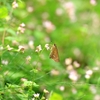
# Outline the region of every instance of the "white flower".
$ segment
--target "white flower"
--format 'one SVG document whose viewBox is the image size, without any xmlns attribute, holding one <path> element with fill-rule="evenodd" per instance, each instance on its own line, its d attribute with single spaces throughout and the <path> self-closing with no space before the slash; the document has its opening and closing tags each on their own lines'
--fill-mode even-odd
<svg viewBox="0 0 100 100">
<path fill-rule="evenodd" d="M 57 8 L 56 10 L 56 14 L 59 16 L 63 14 L 63 10 L 61 8 Z"/>
<path fill-rule="evenodd" d="M 96 0 L 90 0 L 90 2 L 92 5 L 96 5 L 96 3 L 97 5 Z"/>
<path fill-rule="evenodd" d="M 52 70 L 51 71 L 51 75 L 52 75 L 56 76 L 60 74 L 60 72 L 58 70 L 54 69 Z"/>
<path fill-rule="evenodd" d="M 11 48 L 8 44 L 7 47 L 8 52 L 9 51 L 13 49 L 14 48 Z"/>
<path fill-rule="evenodd" d="M 33 6 L 28 6 L 27 9 L 27 11 L 31 13 L 31 12 L 35 11 L 34 10 Z"/>
<path fill-rule="evenodd" d="M 76 68 L 80 67 L 80 64 L 76 61 L 74 61 L 73 64 Z"/>
<path fill-rule="evenodd" d="M 100 95 L 98 94 L 96 94 L 94 98 L 94 100 L 100 100 Z"/>
<path fill-rule="evenodd" d="M 73 66 L 72 65 L 68 65 L 66 68 L 67 71 L 69 71 L 73 70 Z"/>
<path fill-rule="evenodd" d="M 4 49 L 3 46 L 0 46 L 0 51 L 2 51 Z"/>
<path fill-rule="evenodd" d="M 42 91 L 45 93 L 49 93 L 49 91 L 45 89 Z"/>
<path fill-rule="evenodd" d="M 27 81 L 27 79 L 25 78 L 21 78 L 22 83 L 23 82 Z"/>
<path fill-rule="evenodd" d="M 45 21 L 44 20 L 43 25 L 46 29 L 47 32 L 51 32 L 51 31 L 55 30 L 55 27 L 53 23 L 49 21 Z"/>
<path fill-rule="evenodd" d="M 65 60 L 65 64 L 68 65 L 70 65 L 72 62 L 72 58 L 66 58 Z"/>
<path fill-rule="evenodd" d="M 32 49 L 34 49 L 34 43 L 31 39 L 28 43 L 29 47 Z"/>
<path fill-rule="evenodd" d="M 50 48 L 49 44 L 45 44 L 45 47 L 48 51 Z"/>
<path fill-rule="evenodd" d="M 79 77 L 78 73 L 74 70 L 72 70 L 71 72 L 70 70 L 69 77 L 72 81 L 76 81 L 80 78 Z"/>
<path fill-rule="evenodd" d="M 8 60 L 2 60 L 2 64 L 4 65 L 8 65 Z"/>
<path fill-rule="evenodd" d="M 63 91 L 65 90 L 65 87 L 64 86 L 60 86 L 60 90 Z"/>
<path fill-rule="evenodd" d="M 86 73 L 88 75 L 92 75 L 93 73 L 93 71 L 91 70 L 87 70 Z"/>
<path fill-rule="evenodd" d="M 17 34 L 19 34 L 19 32 L 24 33 L 25 29 L 25 24 L 23 23 L 22 22 L 18 28 L 18 30 Z"/>
<path fill-rule="evenodd" d="M 38 98 L 39 97 L 39 93 L 35 94 L 33 94 L 35 98 Z"/>
<path fill-rule="evenodd" d="M 21 27 L 25 27 L 25 24 L 23 23 L 20 24 Z"/>
<path fill-rule="evenodd" d="M 35 98 L 32 98 L 32 100 L 35 100 Z"/>
<path fill-rule="evenodd" d="M 71 21 L 74 21 L 72 22 L 76 21 L 75 11 L 75 7 L 73 2 L 66 2 L 66 4 L 65 2 L 63 6 L 67 13 Z"/>
<path fill-rule="evenodd" d="M 14 9 L 18 7 L 18 4 L 15 0 L 12 4 L 12 6 Z"/>
<path fill-rule="evenodd" d="M 90 75 L 86 74 L 85 77 L 87 79 L 91 78 L 90 77 Z"/>
<path fill-rule="evenodd" d="M 86 73 L 85 78 L 88 79 L 90 78 L 93 73 L 93 71 L 91 70 L 87 70 Z"/>
<path fill-rule="evenodd" d="M 26 59 L 26 61 L 30 61 L 31 60 L 31 56 L 27 56 Z"/>
<path fill-rule="evenodd" d="M 24 54 L 25 48 L 25 47 L 20 45 L 18 48 L 18 51 L 22 51 Z"/>
<path fill-rule="evenodd" d="M 92 85 L 91 84 L 90 89 L 93 94 L 96 94 L 97 90 L 95 86 L 96 85 Z"/>
<path fill-rule="evenodd" d="M 37 46 L 35 52 L 39 52 L 43 49 L 42 48 L 41 45 Z"/>
</svg>

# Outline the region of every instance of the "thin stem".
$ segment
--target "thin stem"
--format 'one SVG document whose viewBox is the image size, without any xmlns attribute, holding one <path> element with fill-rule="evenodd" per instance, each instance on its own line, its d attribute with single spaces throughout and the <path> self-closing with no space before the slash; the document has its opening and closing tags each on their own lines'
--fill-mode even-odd
<svg viewBox="0 0 100 100">
<path fill-rule="evenodd" d="M 6 33 L 6 29 L 5 28 L 2 38 L 2 45 L 4 45 L 4 41 Z"/>
</svg>

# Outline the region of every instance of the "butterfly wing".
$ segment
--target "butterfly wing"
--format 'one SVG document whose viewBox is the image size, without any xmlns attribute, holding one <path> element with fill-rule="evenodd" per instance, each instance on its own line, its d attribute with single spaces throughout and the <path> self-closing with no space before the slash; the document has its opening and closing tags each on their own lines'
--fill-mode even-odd
<svg viewBox="0 0 100 100">
<path fill-rule="evenodd" d="M 54 44 L 51 49 L 50 58 L 57 62 L 59 62 L 59 58 L 57 46 Z"/>
</svg>

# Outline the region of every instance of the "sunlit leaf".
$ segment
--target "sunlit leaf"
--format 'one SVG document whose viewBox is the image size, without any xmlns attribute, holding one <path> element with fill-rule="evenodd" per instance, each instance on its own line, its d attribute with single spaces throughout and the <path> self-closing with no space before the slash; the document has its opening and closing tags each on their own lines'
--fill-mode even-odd
<svg viewBox="0 0 100 100">
<path fill-rule="evenodd" d="M 61 95 L 57 93 L 53 93 L 50 97 L 49 100 L 63 100 L 62 96 Z"/>
<path fill-rule="evenodd" d="M 8 11 L 6 7 L 5 6 L 1 6 L 3 7 L 0 7 L 0 18 L 6 18 L 8 14 Z"/>
</svg>

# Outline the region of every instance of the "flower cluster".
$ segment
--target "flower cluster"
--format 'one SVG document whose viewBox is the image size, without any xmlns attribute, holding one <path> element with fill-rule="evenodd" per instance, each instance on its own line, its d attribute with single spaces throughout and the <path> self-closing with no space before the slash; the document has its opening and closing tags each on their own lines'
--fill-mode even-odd
<svg viewBox="0 0 100 100">
<path fill-rule="evenodd" d="M 86 79 L 89 79 L 93 73 L 93 71 L 91 70 L 87 70 L 85 76 Z"/>
<path fill-rule="evenodd" d="M 25 24 L 23 23 L 22 22 L 18 28 L 17 34 L 22 33 L 24 33 L 25 29 Z"/>
<path fill-rule="evenodd" d="M 72 58 L 66 58 L 65 61 L 66 67 L 67 65 L 66 69 L 69 75 L 70 76 L 68 76 L 70 80 L 71 78 L 71 80 L 76 82 L 79 78 L 79 75 L 75 69 L 76 68 L 80 67 L 80 65 L 77 61 L 73 61 L 72 63 Z"/>
<path fill-rule="evenodd" d="M 74 4 L 72 3 L 74 2 L 65 2 L 63 5 L 63 6 L 66 11 L 66 13 L 67 13 L 69 17 L 72 22 L 76 21 L 75 8 Z"/>
<path fill-rule="evenodd" d="M 14 9 L 18 7 L 18 4 L 15 0 L 12 4 L 12 8 L 14 8 Z"/>
<path fill-rule="evenodd" d="M 41 97 L 40 98 L 40 94 L 39 93 L 35 93 L 34 95 L 33 93 L 33 97 L 32 100 L 38 100 L 39 99 L 44 100 L 48 100 L 44 95 Z M 45 95 L 49 93 L 49 91 L 45 89 L 44 88 L 43 92 Z"/>
<path fill-rule="evenodd" d="M 35 52 L 40 52 L 42 49 L 41 45 L 38 45 L 36 48 Z"/>
<path fill-rule="evenodd" d="M 35 52 L 40 52 L 42 50 L 42 46 L 40 45 L 38 45 L 35 50 Z M 50 45 L 49 44 L 45 44 L 44 48 L 45 47 L 48 51 L 50 49 Z"/>
<path fill-rule="evenodd" d="M 90 0 L 90 3 L 95 6 L 97 4 L 96 0 Z"/>
<path fill-rule="evenodd" d="M 55 28 L 54 24 L 50 21 L 45 21 L 44 20 L 43 25 L 46 30 L 46 32 L 50 33 L 51 32 L 54 30 L 55 30 Z"/>
</svg>

